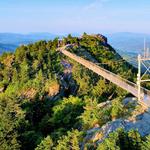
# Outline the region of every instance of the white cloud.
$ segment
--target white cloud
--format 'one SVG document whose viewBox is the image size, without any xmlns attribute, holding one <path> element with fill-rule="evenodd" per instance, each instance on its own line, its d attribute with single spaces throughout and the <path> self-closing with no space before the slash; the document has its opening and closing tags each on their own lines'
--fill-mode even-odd
<svg viewBox="0 0 150 150">
<path fill-rule="evenodd" d="M 110 0 L 94 0 L 93 2 L 89 4 L 84 7 L 84 10 L 92 10 L 103 6 L 105 2 L 108 2 Z"/>
</svg>

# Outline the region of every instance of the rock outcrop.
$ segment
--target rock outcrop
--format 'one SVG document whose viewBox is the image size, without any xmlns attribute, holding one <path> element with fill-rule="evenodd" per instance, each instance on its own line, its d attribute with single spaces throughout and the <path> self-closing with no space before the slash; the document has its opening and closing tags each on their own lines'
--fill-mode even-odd
<svg viewBox="0 0 150 150">
<path fill-rule="evenodd" d="M 146 110 L 146 111 L 140 106 L 138 106 L 137 101 L 134 99 L 128 98 L 123 101 L 124 105 L 130 104 L 137 105 L 138 109 L 137 109 L 132 112 L 132 116 L 129 116 L 127 119 L 123 118 L 118 119 L 114 121 L 109 122 L 103 126 L 101 127 L 96 127 L 91 129 L 87 131 L 87 134 L 85 138 L 85 141 L 89 141 L 89 140 L 93 142 L 101 143 L 110 133 L 115 131 L 120 128 L 122 128 L 126 131 L 128 131 L 132 129 L 134 130 L 138 130 L 141 136 L 145 136 L 149 134 L 150 134 L 150 110 Z"/>
</svg>

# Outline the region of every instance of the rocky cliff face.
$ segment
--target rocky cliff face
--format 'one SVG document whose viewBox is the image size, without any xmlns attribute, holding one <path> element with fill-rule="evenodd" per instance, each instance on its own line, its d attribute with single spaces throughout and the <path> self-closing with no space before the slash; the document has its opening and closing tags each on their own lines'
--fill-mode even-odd
<svg viewBox="0 0 150 150">
<path fill-rule="evenodd" d="M 84 141 L 86 142 L 90 140 L 91 141 L 95 142 L 100 143 L 106 138 L 107 138 L 110 133 L 115 131 L 120 128 L 122 128 L 126 131 L 128 131 L 132 129 L 134 130 L 138 130 L 141 136 L 145 136 L 149 134 L 150 134 L 150 109 L 146 110 L 140 106 L 139 105 L 137 102 L 138 101 L 134 98 L 127 98 L 123 100 L 124 105 L 135 105 L 136 107 L 136 109 L 132 109 L 131 107 L 132 115 L 130 116 L 124 116 L 124 118 L 117 119 L 113 121 L 109 122 L 103 126 L 101 127 L 99 127 L 97 126 L 91 129 L 86 132 L 87 134 Z M 103 108 L 103 105 L 109 105 L 112 103 L 104 102 L 102 106 Z"/>
<path fill-rule="evenodd" d="M 96 37 L 100 38 L 106 45 L 108 42 L 107 37 L 105 37 L 105 36 L 101 34 L 97 34 Z"/>
</svg>

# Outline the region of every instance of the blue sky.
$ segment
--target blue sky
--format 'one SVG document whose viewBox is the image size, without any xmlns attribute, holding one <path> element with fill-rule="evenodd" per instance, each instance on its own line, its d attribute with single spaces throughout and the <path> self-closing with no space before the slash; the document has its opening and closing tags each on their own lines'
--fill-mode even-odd
<svg viewBox="0 0 150 150">
<path fill-rule="evenodd" d="M 131 32 L 150 33 L 150 0 L 0 0 L 0 32 L 13 32 L 18 33 L 41 32 L 46 32 L 63 34 L 64 33 L 83 33 L 81 32 L 95 33 L 99 32 L 100 33 L 125 32 Z"/>
</svg>

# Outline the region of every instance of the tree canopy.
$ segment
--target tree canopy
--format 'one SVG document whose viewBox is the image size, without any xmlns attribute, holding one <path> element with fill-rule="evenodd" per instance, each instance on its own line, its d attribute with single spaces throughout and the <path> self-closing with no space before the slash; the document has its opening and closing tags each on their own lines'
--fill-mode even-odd
<svg viewBox="0 0 150 150">
<path fill-rule="evenodd" d="M 46 41 L 40 41 L 33 44 L 19 46 L 14 53 L 5 53 L 0 56 L 0 149 L 5 150 L 48 150 L 52 149 L 61 150 L 73 150 L 84 149 L 88 150 L 92 149 L 103 150 L 118 150 L 131 149 L 148 150 L 150 146 L 150 137 L 141 137 L 138 131 L 129 131 L 127 132 L 121 129 L 112 133 L 101 143 L 94 142 L 91 140 L 85 140 L 87 136 L 88 130 L 98 127 L 100 128 L 108 122 L 109 122 L 122 117 L 127 113 L 127 108 L 123 105 L 122 101 L 128 94 L 128 93 L 74 61 L 63 55 L 57 50 L 58 46 L 62 46 L 68 44 L 72 44 L 72 46 L 67 48 L 71 52 L 82 57 L 101 64 L 101 66 L 131 81 L 135 81 L 137 70 L 128 63 L 120 60 L 123 60 L 121 56 L 108 44 L 103 36 L 97 35 L 89 35 L 85 33 L 82 37 L 74 37 L 70 34 L 62 39 L 56 38 L 54 40 Z M 105 104 L 107 100 L 110 104 L 103 107 L 101 105 Z"/>
</svg>

